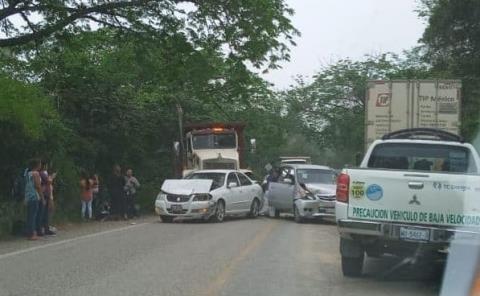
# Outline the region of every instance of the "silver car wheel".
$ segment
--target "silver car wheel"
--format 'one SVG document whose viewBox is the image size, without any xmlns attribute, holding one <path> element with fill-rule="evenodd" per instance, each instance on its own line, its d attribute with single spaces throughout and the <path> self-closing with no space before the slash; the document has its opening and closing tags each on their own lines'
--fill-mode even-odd
<svg viewBox="0 0 480 296">
<path fill-rule="evenodd" d="M 294 207 L 294 218 L 295 222 L 300 223 L 304 222 L 303 221 L 303 217 L 300 216 L 299 210 L 297 206 L 295 204 Z"/>
<path fill-rule="evenodd" d="M 255 218 L 259 216 L 259 201 L 256 199 L 254 199 L 253 204 L 252 202 L 251 209 L 249 215 L 250 217 Z"/>
<path fill-rule="evenodd" d="M 219 202 L 217 205 L 216 214 L 215 212 L 216 221 L 218 222 L 222 222 L 225 216 L 225 210 L 223 202 Z"/>
</svg>

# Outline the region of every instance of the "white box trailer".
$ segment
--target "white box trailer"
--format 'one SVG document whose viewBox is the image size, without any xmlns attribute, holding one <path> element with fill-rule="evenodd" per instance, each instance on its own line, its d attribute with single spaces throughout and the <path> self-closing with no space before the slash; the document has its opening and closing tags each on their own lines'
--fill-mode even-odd
<svg viewBox="0 0 480 296">
<path fill-rule="evenodd" d="M 452 133 L 459 134 L 460 122 L 461 98 L 461 80 L 376 80 L 374 81 L 369 81 L 366 94 L 365 135 L 365 144 L 367 149 L 374 140 L 381 138 L 385 134 L 402 129 L 422 127 L 425 128 L 438 128 Z"/>
</svg>

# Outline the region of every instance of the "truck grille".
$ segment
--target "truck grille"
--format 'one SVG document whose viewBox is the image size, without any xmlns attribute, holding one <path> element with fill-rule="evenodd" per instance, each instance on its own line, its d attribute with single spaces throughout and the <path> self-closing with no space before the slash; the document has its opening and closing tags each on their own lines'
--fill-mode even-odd
<svg viewBox="0 0 480 296">
<path fill-rule="evenodd" d="M 189 195 L 183 195 L 167 194 L 167 201 L 172 202 L 178 202 L 182 203 L 187 202 L 189 201 L 190 197 Z"/>
<path fill-rule="evenodd" d="M 235 169 L 235 163 L 233 162 L 227 162 L 209 161 L 204 161 L 203 164 L 203 169 Z"/>
</svg>

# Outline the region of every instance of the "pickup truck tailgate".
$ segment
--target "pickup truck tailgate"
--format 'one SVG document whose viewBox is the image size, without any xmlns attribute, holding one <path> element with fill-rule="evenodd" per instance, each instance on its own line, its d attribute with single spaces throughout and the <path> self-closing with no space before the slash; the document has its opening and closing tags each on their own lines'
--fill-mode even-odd
<svg viewBox="0 0 480 296">
<path fill-rule="evenodd" d="M 372 169 L 349 169 L 348 174 L 350 178 L 348 216 L 351 219 L 375 220 L 428 225 L 463 226 L 480 226 L 480 176 L 448 173 L 412 172 L 396 170 Z"/>
</svg>

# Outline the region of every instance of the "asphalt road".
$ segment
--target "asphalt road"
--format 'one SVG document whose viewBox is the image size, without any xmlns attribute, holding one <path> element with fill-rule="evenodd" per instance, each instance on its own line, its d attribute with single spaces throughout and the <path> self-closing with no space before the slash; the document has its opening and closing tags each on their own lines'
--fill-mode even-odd
<svg viewBox="0 0 480 296">
<path fill-rule="evenodd" d="M 148 218 L 131 225 L 125 222 L 94 223 L 59 233 L 57 237 L 37 242 L 16 241 L 12 242 L 0 242 L 0 295 L 103 295 L 274 295 L 438 295 L 440 279 L 438 275 L 422 267 L 416 267 L 396 273 L 387 279 L 378 279 L 396 261 L 392 260 L 368 260 L 365 277 L 354 279 L 345 278 L 341 275 L 338 249 L 339 239 L 335 225 L 318 223 L 306 224 L 297 224 L 287 218 L 277 219 L 262 218 L 254 219 L 232 219 L 221 224 L 192 222 L 162 224 L 155 218 Z"/>
</svg>

